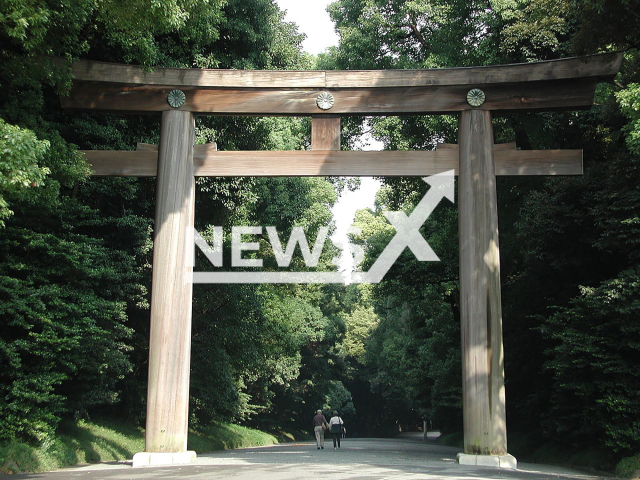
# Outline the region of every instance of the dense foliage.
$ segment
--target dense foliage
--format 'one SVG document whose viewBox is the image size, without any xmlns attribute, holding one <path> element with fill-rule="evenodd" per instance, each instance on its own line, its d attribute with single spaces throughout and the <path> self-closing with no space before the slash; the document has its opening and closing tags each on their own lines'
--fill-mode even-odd
<svg viewBox="0 0 640 480">
<path fill-rule="evenodd" d="M 302 37 L 271 0 L 74 1 L 54 2 L 0 2 L 0 329 L 0 438 L 46 439 L 64 416 L 86 416 L 99 409 L 142 423 L 146 390 L 154 180 L 127 178 L 93 179 L 78 149 L 134 149 L 137 142 L 158 143 L 159 118 L 64 112 L 57 97 L 69 93 L 69 71 L 50 61 L 52 56 L 160 66 L 254 69 L 310 69 L 316 60 L 300 51 Z M 614 457 L 639 450 L 640 272 L 640 103 L 639 6 L 636 0 L 339 0 L 328 7 L 342 41 L 316 61 L 323 69 L 416 68 L 512 63 L 624 49 L 624 67 L 614 83 L 599 86 L 594 107 L 590 111 L 511 115 L 493 120 L 497 142 L 516 141 L 519 148 L 584 148 L 585 175 L 573 178 L 500 178 L 498 187 L 502 256 L 503 312 L 509 428 L 541 442 L 552 438 L 567 449 L 596 448 Z M 194 290 L 191 400 L 192 424 L 203 427 L 217 418 L 274 428 L 307 428 L 313 410 L 340 409 L 354 435 L 389 433 L 428 419 L 434 427 L 455 432 L 461 425 L 457 208 L 443 202 L 421 229 L 442 262 L 421 264 L 406 250 L 380 285 L 197 285 Z M 310 233 L 331 224 L 330 208 L 345 180 L 327 179 L 200 178 L 197 182 L 196 229 L 211 242 L 215 226 L 224 226 L 224 258 L 229 259 L 230 225 L 273 225 L 285 240 L 296 225 Z M 198 117 L 197 143 L 216 142 L 221 150 L 309 148 L 309 119 Z M 449 116 L 344 119 L 343 147 L 352 147 L 361 130 L 368 129 L 390 149 L 433 149 L 438 142 L 456 142 L 457 119 Z M 367 253 L 361 267 L 366 270 L 395 233 L 381 211 L 411 211 L 428 189 L 420 178 L 385 179 L 375 210 L 359 211 L 355 239 Z M 330 269 L 335 250 L 329 246 L 320 258 L 320 269 Z M 272 251 L 260 248 L 265 268 L 278 268 Z M 197 266 L 208 269 L 207 259 L 199 253 Z M 303 266 L 298 254 L 293 267 Z"/>
<path fill-rule="evenodd" d="M 69 72 L 48 60 L 53 56 L 164 66 L 276 69 L 309 68 L 310 58 L 301 52 L 297 26 L 283 22 L 283 14 L 270 0 L 141 2 L 80 2 L 53 4 L 46 2 L 3 2 L 0 8 L 0 91 L 0 249 L 3 258 L 0 267 L 0 438 L 45 439 L 64 416 L 87 416 L 97 409 L 115 407 L 113 411 L 142 422 L 145 408 L 149 319 L 148 305 L 155 183 L 148 179 L 88 179 L 89 169 L 76 149 L 133 149 L 137 142 L 157 143 L 159 118 L 64 112 L 57 97 L 68 92 Z M 316 357 L 306 350 L 328 348 L 340 330 L 321 307 L 325 295 L 321 289 L 284 289 L 266 286 L 202 286 L 195 291 L 193 345 L 192 419 L 195 426 L 216 419 L 247 421 L 259 414 L 271 418 L 276 393 L 314 404 L 296 407 L 305 415 L 324 403 L 326 395 L 344 387 L 321 376 L 312 387 L 305 386 L 302 368 L 324 371 L 331 355 Z M 274 180 L 246 179 L 199 179 L 197 228 L 205 234 L 213 225 L 246 224 L 276 225 L 284 238 L 295 223 L 312 232 L 331 222 L 329 209 L 336 197 L 332 183 L 323 179 L 287 179 Z M 221 149 L 303 149 L 309 142 L 309 121 L 290 119 L 246 118 L 199 118 L 196 137 L 199 143 L 216 141 Z M 327 248 L 321 261 L 325 269 L 336 252 Z"/>
<path fill-rule="evenodd" d="M 500 178 L 498 187 L 501 245 L 508 418 L 510 431 L 521 431 L 542 443 L 551 439 L 567 448 L 592 448 L 617 455 L 637 451 L 640 443 L 637 364 L 640 360 L 638 317 L 638 253 L 639 197 L 638 36 L 639 4 L 633 1 L 613 2 L 586 0 L 536 1 L 518 0 L 464 1 L 338 0 L 328 8 L 341 36 L 341 45 L 319 58 L 324 68 L 418 68 L 513 63 L 624 49 L 624 67 L 614 83 L 600 86 L 591 111 L 518 115 L 493 120 L 497 142 L 516 141 L 519 148 L 585 148 L 585 173 L 583 177 L 546 179 Z M 460 380 L 457 353 L 459 339 L 458 316 L 456 214 L 439 213 L 423 225 L 423 233 L 443 260 L 442 264 L 423 266 L 409 255 L 401 259 L 364 305 L 375 314 L 363 357 L 370 389 L 382 395 L 384 410 L 395 421 L 408 414 L 428 417 L 435 425 L 452 431 L 460 428 Z M 365 124 L 389 149 L 431 149 L 439 142 L 456 142 L 456 120 L 445 117 L 370 118 Z M 411 210 L 426 189 L 420 180 L 386 179 L 376 211 L 361 212 L 357 220 L 364 233 L 360 239 L 369 259 L 374 259 L 391 234 L 381 209 Z M 355 395 L 356 409 L 362 400 Z"/>
</svg>

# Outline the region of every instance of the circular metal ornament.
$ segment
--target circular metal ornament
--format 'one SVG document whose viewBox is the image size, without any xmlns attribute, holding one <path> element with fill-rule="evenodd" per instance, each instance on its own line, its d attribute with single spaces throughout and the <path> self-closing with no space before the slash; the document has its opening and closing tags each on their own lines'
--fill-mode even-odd
<svg viewBox="0 0 640 480">
<path fill-rule="evenodd" d="M 486 100 L 485 93 L 481 89 L 475 88 L 469 91 L 466 98 L 468 104 L 474 107 L 478 107 L 482 105 Z"/>
<path fill-rule="evenodd" d="M 184 92 L 178 89 L 174 89 L 168 93 L 167 97 L 167 101 L 171 107 L 176 108 L 180 108 L 185 104 L 186 100 L 186 96 Z"/>
<path fill-rule="evenodd" d="M 316 103 L 319 108 L 323 110 L 327 110 L 331 108 L 334 104 L 334 98 L 332 94 L 328 92 L 321 92 L 316 99 Z"/>
</svg>

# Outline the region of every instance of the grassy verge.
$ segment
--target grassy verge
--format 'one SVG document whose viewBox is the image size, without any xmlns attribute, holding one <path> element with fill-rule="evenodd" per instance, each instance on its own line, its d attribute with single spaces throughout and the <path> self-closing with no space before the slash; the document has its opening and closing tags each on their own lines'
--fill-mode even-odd
<svg viewBox="0 0 640 480">
<path fill-rule="evenodd" d="M 435 441 L 440 444 L 448 446 L 456 447 L 462 449 L 464 448 L 464 444 L 463 435 L 461 432 L 453 432 L 455 433 L 441 434 Z"/>
<path fill-rule="evenodd" d="M 230 424 L 217 423 L 199 431 L 190 431 L 188 442 L 188 449 L 193 450 L 199 453 L 211 451 L 245 447 L 271 445 L 279 443 L 278 439 L 273 435 L 260 431 L 236 425 Z"/>
<path fill-rule="evenodd" d="M 78 464 L 130 460 L 135 453 L 144 451 L 144 431 L 127 423 L 109 420 L 99 420 L 92 422 L 81 421 L 63 423 L 54 437 L 35 447 L 16 440 L 0 444 L 0 473 L 41 472 Z M 292 436 L 281 434 L 277 437 L 260 431 L 235 425 L 219 423 L 199 431 L 190 431 L 188 448 L 199 453 L 218 450 L 254 446 L 271 445 L 287 439 L 293 440 Z"/>
</svg>

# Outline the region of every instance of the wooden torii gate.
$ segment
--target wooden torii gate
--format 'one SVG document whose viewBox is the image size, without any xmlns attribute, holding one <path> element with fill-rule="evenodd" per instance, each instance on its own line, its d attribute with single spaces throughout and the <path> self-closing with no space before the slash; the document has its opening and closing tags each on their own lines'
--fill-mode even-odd
<svg viewBox="0 0 640 480">
<path fill-rule="evenodd" d="M 195 453 L 187 451 L 192 282 L 189 255 L 193 254 L 193 240 L 194 210 L 194 176 L 308 176 L 341 175 L 380 176 L 425 176 L 452 169 L 458 174 L 461 328 L 463 383 L 464 453 L 459 455 L 460 463 L 516 468 L 516 459 L 507 454 L 496 179 L 496 175 L 574 175 L 582 173 L 582 150 L 524 151 L 511 146 L 494 146 L 491 112 L 529 111 L 590 108 L 597 82 L 611 80 L 620 68 L 620 53 L 515 65 L 425 70 L 355 71 L 259 71 L 156 68 L 152 73 L 140 67 L 83 61 L 72 64 L 73 84 L 70 96 L 61 98 L 64 108 L 129 113 L 162 113 L 159 147 L 145 145 L 134 151 L 84 151 L 97 176 L 157 176 L 157 191 L 151 303 L 150 350 L 145 451 L 135 455 L 133 466 L 182 463 L 195 459 Z M 340 116 L 345 115 L 394 115 L 459 113 L 459 144 L 431 151 L 340 152 Z M 312 116 L 312 151 L 216 151 L 215 145 L 194 145 L 194 115 Z"/>
</svg>

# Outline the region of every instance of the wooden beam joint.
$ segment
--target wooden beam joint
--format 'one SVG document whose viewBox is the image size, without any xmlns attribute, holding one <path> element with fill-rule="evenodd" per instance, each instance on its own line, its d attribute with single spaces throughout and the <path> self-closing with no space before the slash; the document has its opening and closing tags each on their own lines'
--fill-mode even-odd
<svg viewBox="0 0 640 480">
<path fill-rule="evenodd" d="M 340 115 L 326 114 L 324 115 L 316 115 L 312 116 L 311 136 L 311 146 L 312 150 L 331 150 L 336 151 L 340 150 L 341 120 Z"/>
</svg>

